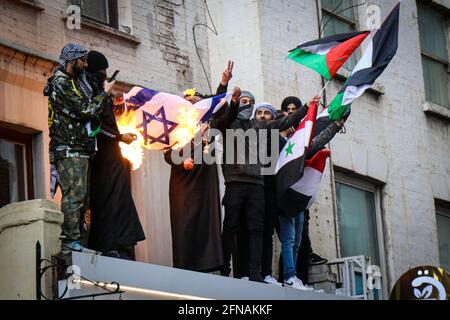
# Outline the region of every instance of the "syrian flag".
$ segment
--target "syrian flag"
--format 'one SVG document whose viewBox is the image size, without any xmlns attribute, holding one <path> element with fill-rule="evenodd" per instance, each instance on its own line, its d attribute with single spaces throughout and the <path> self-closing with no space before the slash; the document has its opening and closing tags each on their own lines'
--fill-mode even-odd
<svg viewBox="0 0 450 320">
<path fill-rule="evenodd" d="M 329 80 L 333 78 L 338 70 L 346 61 L 369 34 L 369 31 L 365 31 L 361 32 L 358 32 L 334 35 L 305 43 L 298 46 L 294 49 L 290 51 L 288 58 L 296 62 L 312 69 L 322 75 L 325 79 Z"/>
<path fill-rule="evenodd" d="M 312 103 L 305 118 L 292 136 L 287 142 L 280 154 L 275 171 L 276 175 L 276 180 L 277 196 L 279 203 L 283 203 L 289 201 L 290 193 L 289 188 L 300 180 L 303 175 L 305 160 L 305 151 L 311 142 L 316 120 L 317 112 L 317 103 Z M 291 213 L 294 215 L 298 214 L 299 212 Z"/>
<path fill-rule="evenodd" d="M 395 55 L 398 47 L 398 33 L 399 23 L 400 1 L 391 12 L 370 42 L 362 57 L 343 86 L 329 106 L 328 110 L 331 121 L 339 120 L 353 102 L 364 93 L 367 89 L 371 87 L 375 81 L 385 69 Z"/>
<path fill-rule="evenodd" d="M 313 157 L 305 162 L 303 175 L 300 180 L 290 187 L 286 193 L 285 201 L 279 202 L 279 208 L 288 215 L 293 216 L 310 208 L 316 199 L 318 189 L 321 182 L 327 159 L 330 155 L 330 151 L 327 149 L 322 149 L 316 153 Z"/>
<path fill-rule="evenodd" d="M 134 111 L 134 117 L 133 122 L 143 137 L 145 144 L 153 149 L 161 150 L 173 145 L 176 141 L 174 137 L 181 128 L 179 121 L 186 114 L 192 114 L 195 121 L 201 123 L 205 122 L 221 108 L 225 104 L 227 99 L 232 94 L 226 93 L 201 100 L 193 105 L 188 101 L 176 95 L 155 91 L 147 88 L 133 87 L 129 92 L 124 94 L 125 111 Z"/>
</svg>

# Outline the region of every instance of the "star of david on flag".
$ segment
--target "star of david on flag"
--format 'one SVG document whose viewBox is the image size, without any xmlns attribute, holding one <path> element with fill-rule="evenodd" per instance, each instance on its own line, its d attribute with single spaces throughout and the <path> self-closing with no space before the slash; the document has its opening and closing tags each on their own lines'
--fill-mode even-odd
<svg viewBox="0 0 450 320">
<path fill-rule="evenodd" d="M 129 92 L 124 94 L 125 108 L 128 111 L 132 110 L 137 124 L 137 128 L 142 133 L 145 143 L 153 149 L 159 150 L 164 149 L 172 145 L 176 142 L 172 137 L 179 127 L 177 119 L 180 114 L 180 108 L 193 108 L 199 113 L 199 122 L 205 122 L 224 105 L 230 94 L 226 93 L 202 100 L 193 105 L 188 101 L 178 96 L 145 88 L 137 87 L 133 87 Z"/>
</svg>

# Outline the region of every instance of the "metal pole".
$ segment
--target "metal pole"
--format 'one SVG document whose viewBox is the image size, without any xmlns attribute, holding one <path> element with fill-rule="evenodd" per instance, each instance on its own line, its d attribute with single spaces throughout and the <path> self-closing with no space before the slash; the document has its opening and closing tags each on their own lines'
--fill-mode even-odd
<svg viewBox="0 0 450 320">
<path fill-rule="evenodd" d="M 331 82 L 331 80 L 328 80 L 325 84 L 322 89 L 319 93 L 318 96 L 321 96 L 324 91 L 326 88 Z"/>
<path fill-rule="evenodd" d="M 41 300 L 41 246 L 39 241 L 37 241 L 36 246 L 36 298 L 37 300 Z"/>
</svg>

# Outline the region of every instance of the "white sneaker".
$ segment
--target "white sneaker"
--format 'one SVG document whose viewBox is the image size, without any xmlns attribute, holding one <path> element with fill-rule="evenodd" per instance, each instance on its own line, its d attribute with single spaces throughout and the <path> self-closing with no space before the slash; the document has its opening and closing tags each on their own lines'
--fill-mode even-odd
<svg viewBox="0 0 450 320">
<path fill-rule="evenodd" d="M 302 281 L 295 276 L 294 276 L 284 281 L 284 285 L 292 288 L 304 291 L 313 291 L 314 289 L 303 285 Z"/>
<path fill-rule="evenodd" d="M 268 275 L 264 278 L 264 282 L 268 284 L 273 285 L 281 286 L 283 285 L 270 275 Z"/>
<path fill-rule="evenodd" d="M 315 289 L 313 290 L 317 293 L 325 293 L 325 290 L 323 289 Z"/>
<path fill-rule="evenodd" d="M 304 284 L 305 287 L 309 289 L 310 287 L 314 292 L 319 293 L 325 293 L 325 290 L 323 289 L 315 289 L 314 287 L 307 284 Z"/>
<path fill-rule="evenodd" d="M 249 281 L 249 277 L 245 276 L 241 278 L 241 280 L 248 281 Z"/>
</svg>

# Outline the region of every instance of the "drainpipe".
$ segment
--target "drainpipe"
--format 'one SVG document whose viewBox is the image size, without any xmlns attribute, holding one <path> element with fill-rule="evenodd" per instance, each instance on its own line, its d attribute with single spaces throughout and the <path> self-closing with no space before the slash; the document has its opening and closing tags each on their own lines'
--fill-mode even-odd
<svg viewBox="0 0 450 320">
<path fill-rule="evenodd" d="M 332 154 L 330 154 L 330 173 L 331 189 L 331 193 L 333 209 L 334 224 L 335 242 L 335 250 L 337 257 L 340 257 L 341 255 L 339 243 L 338 222 L 336 202 L 336 192 L 334 174 L 332 158 Z M 322 17 L 321 10 L 321 0 L 316 0 L 317 12 L 317 17 L 319 37 L 320 38 L 322 37 L 321 32 L 321 21 Z M 326 107 L 327 101 L 326 88 L 323 92 L 323 102 Z M 323 77 L 321 77 L 321 83 L 322 89 L 325 85 L 325 81 Z M 328 144 L 328 148 L 331 152 L 331 143 Z"/>
</svg>

